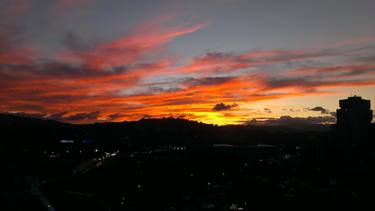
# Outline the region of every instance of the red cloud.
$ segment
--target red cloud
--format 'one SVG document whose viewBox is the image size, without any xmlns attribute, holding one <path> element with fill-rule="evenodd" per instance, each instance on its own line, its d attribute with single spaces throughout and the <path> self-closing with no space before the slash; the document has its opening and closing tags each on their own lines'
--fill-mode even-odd
<svg viewBox="0 0 375 211">
<path fill-rule="evenodd" d="M 234 117 L 246 112 L 242 105 L 251 102 L 269 100 L 295 96 L 318 95 L 325 94 L 329 91 L 322 92 L 322 88 L 375 86 L 375 67 L 373 63 L 357 61 L 337 64 L 314 66 L 310 64 L 299 65 L 298 62 L 306 62 L 312 59 L 346 55 L 346 52 L 332 51 L 309 51 L 289 50 L 252 51 L 241 53 L 229 53 L 213 52 L 193 58 L 185 64 L 176 65 L 176 58 L 163 54 L 169 42 L 177 38 L 200 30 L 205 25 L 201 24 L 191 26 L 183 25 L 169 26 L 173 19 L 162 17 L 135 28 L 126 36 L 81 50 L 73 50 L 62 53 L 59 61 L 34 61 L 32 48 L 7 48 L 7 36 L 0 36 L 0 46 L 6 46 L 6 51 L 0 51 L 0 102 L 7 102 L 0 105 L 0 111 L 6 111 L 36 113 L 61 120 L 75 122 L 89 122 L 101 120 L 135 120 L 147 115 L 158 117 L 183 115 L 193 119 L 204 120 L 208 115 L 216 112 Z M 225 105 L 235 105 L 231 109 L 211 110 L 214 106 L 221 103 Z M 284 65 L 282 70 L 270 71 L 273 67 L 292 62 L 295 66 Z M 146 59 L 151 54 L 153 59 Z M 242 112 L 241 114 L 230 112 Z"/>
<path fill-rule="evenodd" d="M 74 51 L 64 53 L 63 58 L 68 59 L 74 59 L 79 58 L 83 64 L 92 69 L 101 70 L 108 68 L 119 66 L 124 66 L 141 61 L 143 57 L 149 54 L 159 52 L 161 47 L 168 42 L 180 36 L 195 32 L 204 27 L 203 24 L 192 26 L 185 26 L 181 25 L 170 27 L 166 27 L 166 23 L 155 21 L 147 22 L 133 30 L 129 35 L 110 42 L 101 44 L 93 47 L 88 51 Z"/>
</svg>

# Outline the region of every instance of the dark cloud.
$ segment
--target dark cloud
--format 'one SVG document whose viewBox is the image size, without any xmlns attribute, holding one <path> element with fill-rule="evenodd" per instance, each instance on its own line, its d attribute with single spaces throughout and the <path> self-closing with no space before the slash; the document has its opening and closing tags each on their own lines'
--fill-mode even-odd
<svg viewBox="0 0 375 211">
<path fill-rule="evenodd" d="M 354 69 L 352 70 L 341 74 L 341 76 L 351 76 L 364 75 L 368 73 L 372 73 L 375 72 L 375 68 L 373 67 L 367 67 L 369 68 L 365 68 L 361 69 L 362 68 Z"/>
<path fill-rule="evenodd" d="M 40 105 L 32 104 L 19 104 L 14 106 L 15 110 L 28 110 L 39 111 L 43 111 L 44 109 L 44 107 Z"/>
<path fill-rule="evenodd" d="M 231 77 L 207 77 L 205 78 L 199 78 L 201 79 L 192 78 L 184 79 L 183 82 L 185 85 L 192 86 L 209 86 L 222 84 L 230 81 L 235 78 Z"/>
<path fill-rule="evenodd" d="M 373 55 L 369 55 L 358 57 L 357 59 L 362 62 L 374 62 L 375 60 L 375 54 L 371 54 Z"/>
<path fill-rule="evenodd" d="M 292 125 L 316 124 L 330 124 L 335 122 L 337 120 L 332 116 L 324 116 L 310 117 L 312 116 L 306 117 L 296 117 L 286 116 L 282 116 L 279 118 L 260 118 L 251 120 L 248 124 L 263 125 L 275 126 Z"/>
<path fill-rule="evenodd" d="M 368 73 L 374 72 L 375 68 L 374 66 L 368 65 L 356 66 L 352 65 L 354 66 L 336 66 L 319 68 L 315 68 L 314 72 L 315 71 L 318 74 L 327 74 L 325 75 L 331 74 L 332 76 L 339 77 L 351 76 L 364 75 Z"/>
<path fill-rule="evenodd" d="M 180 88 L 174 87 L 169 88 L 154 86 L 150 86 L 152 87 L 148 87 L 147 92 L 142 94 L 156 94 L 161 93 L 172 92 L 176 92 L 181 90 Z"/>
<path fill-rule="evenodd" d="M 45 113 L 37 112 L 30 113 L 22 112 L 13 113 L 5 112 L 5 114 L 18 115 L 16 116 L 28 117 L 41 119 L 45 119 L 46 118 L 46 114 Z"/>
<path fill-rule="evenodd" d="M 97 119 L 100 114 L 100 112 L 98 111 L 93 111 L 95 112 L 79 113 L 72 115 L 68 116 L 64 116 L 61 120 L 66 121 L 93 121 L 97 120 Z"/>
<path fill-rule="evenodd" d="M 59 112 L 50 114 L 42 113 L 19 113 L 17 114 L 22 114 L 23 116 L 34 117 L 40 118 L 47 119 L 55 120 L 65 122 L 83 122 L 87 121 L 88 122 L 97 121 L 100 114 L 100 112 L 98 111 L 81 113 L 71 114 L 69 112 L 65 111 L 61 112 Z"/>
<path fill-rule="evenodd" d="M 126 116 L 126 115 L 119 113 L 114 113 L 116 114 L 112 114 L 108 116 L 111 120 L 120 118 Z"/>
<path fill-rule="evenodd" d="M 192 119 L 196 117 L 195 115 L 191 114 L 179 114 L 181 115 L 177 115 L 176 118 L 179 119 Z"/>
<path fill-rule="evenodd" d="M 31 102 L 37 102 L 43 104 L 57 104 L 69 102 L 75 102 L 82 99 L 88 99 L 88 97 L 86 96 L 77 95 L 57 94 L 46 96 L 43 95 L 43 90 L 37 89 L 39 90 L 32 90 L 28 91 L 26 90 L 22 93 L 15 93 L 14 97 L 22 98 Z M 73 89 L 66 89 L 68 88 L 64 89 L 68 92 L 69 91 Z"/>
<path fill-rule="evenodd" d="M 28 79 L 39 78 L 56 77 L 60 77 L 64 76 L 65 78 L 69 77 L 73 78 L 78 77 L 83 77 L 96 76 L 99 74 L 105 75 L 102 73 L 98 73 L 80 66 L 76 66 L 66 63 L 58 62 L 50 60 L 44 59 L 39 59 L 29 64 L 0 64 L 0 74 L 7 78 L 13 77 L 17 77 L 18 80 L 24 78 Z"/>
<path fill-rule="evenodd" d="M 264 112 L 267 113 L 272 113 L 272 110 L 268 108 L 264 108 Z"/>
<path fill-rule="evenodd" d="M 85 44 L 82 38 L 83 37 L 78 36 L 77 34 L 72 32 L 69 32 L 65 34 L 61 41 L 64 47 L 65 47 L 70 50 L 77 50 L 79 51 L 86 50 L 88 49 L 87 44 Z"/>
<path fill-rule="evenodd" d="M 303 87 L 307 89 L 314 89 L 312 88 L 317 87 L 320 85 L 324 84 L 324 82 L 315 80 L 315 78 L 311 77 L 290 77 L 282 76 L 280 77 L 274 77 L 266 78 L 265 81 L 265 85 L 266 83 L 268 88 L 269 88 L 292 87 L 290 86 L 299 87 Z"/>
<path fill-rule="evenodd" d="M 283 111 L 297 112 L 301 112 L 301 109 L 296 109 L 292 108 L 286 109 L 288 108 L 284 108 Z"/>
<path fill-rule="evenodd" d="M 310 108 L 306 108 L 306 110 L 310 111 L 314 111 L 321 112 L 323 114 L 330 114 L 330 111 L 329 110 L 324 108 L 320 106 L 315 106 L 317 107 Z"/>
<path fill-rule="evenodd" d="M 154 117 L 151 115 L 147 115 L 147 114 L 143 116 L 142 119 L 152 119 Z"/>
<path fill-rule="evenodd" d="M 317 92 L 321 87 L 328 86 L 332 87 L 335 86 L 339 87 L 342 86 L 360 86 L 374 83 L 373 73 L 375 73 L 375 66 L 371 65 L 349 65 L 347 66 L 339 66 L 317 67 L 305 67 L 298 69 L 292 71 L 287 74 L 276 75 L 267 77 L 264 78 L 264 83 L 268 89 L 274 89 L 288 87 L 294 87 L 299 88 L 301 92 L 308 93 Z"/>
<path fill-rule="evenodd" d="M 49 116 L 46 118 L 50 119 L 57 120 L 61 121 L 59 120 L 64 120 L 64 116 L 68 114 L 68 112 L 57 112 L 59 113 L 55 113 L 48 115 Z"/>
<path fill-rule="evenodd" d="M 215 61 L 232 60 L 238 59 L 237 58 L 237 54 L 233 53 L 229 53 L 217 51 L 210 51 L 205 54 L 206 55 L 200 56 L 195 58 L 194 61 L 198 63 L 203 63 Z"/>
<path fill-rule="evenodd" d="M 343 52 L 339 52 L 335 49 L 327 49 L 323 50 L 315 51 L 308 52 L 288 50 L 279 50 L 265 51 L 259 50 L 255 51 L 251 51 L 243 53 L 234 52 L 228 53 L 216 51 L 210 51 L 205 55 L 194 59 L 195 63 L 208 64 L 206 63 L 217 64 L 224 64 L 217 67 L 215 65 L 215 70 L 231 71 L 249 67 L 256 66 L 275 65 L 282 64 L 290 66 L 294 66 L 294 64 L 305 65 L 311 64 L 315 61 L 312 59 L 317 59 L 323 57 L 336 55 Z"/>
<path fill-rule="evenodd" d="M 189 97 L 181 99 L 168 99 L 164 100 L 164 105 L 184 105 L 193 104 L 197 101 L 191 96 L 189 96 Z"/>
<path fill-rule="evenodd" d="M 130 117 L 132 117 L 132 115 L 121 113 L 115 113 L 113 114 L 112 114 L 108 116 L 107 117 L 107 121 L 115 121 L 121 118 Z"/>
<path fill-rule="evenodd" d="M 238 106 L 237 104 L 227 105 L 223 103 L 218 103 L 220 104 L 216 104 L 212 109 L 214 111 L 220 111 L 229 110 L 233 108 Z"/>
</svg>

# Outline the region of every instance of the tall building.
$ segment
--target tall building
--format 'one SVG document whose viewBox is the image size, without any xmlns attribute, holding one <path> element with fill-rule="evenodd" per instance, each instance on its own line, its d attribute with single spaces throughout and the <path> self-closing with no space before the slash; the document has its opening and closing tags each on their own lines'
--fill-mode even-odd
<svg viewBox="0 0 375 211">
<path fill-rule="evenodd" d="M 373 112 L 371 109 L 371 105 L 370 100 L 365 100 L 358 96 L 353 96 L 346 99 L 340 100 L 339 103 L 340 109 L 337 109 L 336 113 L 337 117 L 337 124 L 333 127 L 336 134 L 336 139 L 342 147 L 350 147 L 366 147 L 370 142 L 371 124 L 373 116 Z"/>
<path fill-rule="evenodd" d="M 342 129 L 353 130 L 351 131 L 360 130 L 366 128 L 370 125 L 373 117 L 373 112 L 371 108 L 370 100 L 365 100 L 358 96 L 354 96 L 340 101 L 339 102 L 340 109 L 337 109 L 337 126 Z"/>
<path fill-rule="evenodd" d="M 367 160 L 369 155 L 371 154 L 375 143 L 371 139 L 371 132 L 373 113 L 371 107 L 370 100 L 363 99 L 359 96 L 353 96 L 339 101 L 340 108 L 336 110 L 337 123 L 332 126 L 333 137 L 328 155 L 332 158 L 339 169 L 344 169 L 354 171 L 359 166 L 358 163 L 361 160 Z"/>
</svg>

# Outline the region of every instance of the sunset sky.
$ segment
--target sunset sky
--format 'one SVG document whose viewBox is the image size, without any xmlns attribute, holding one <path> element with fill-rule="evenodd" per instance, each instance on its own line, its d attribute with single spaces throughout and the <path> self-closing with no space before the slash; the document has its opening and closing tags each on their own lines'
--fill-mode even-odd
<svg viewBox="0 0 375 211">
<path fill-rule="evenodd" d="M 135 120 L 146 118 L 175 117 L 222 125 L 247 123 L 252 121 L 283 120 L 287 116 L 316 123 L 334 122 L 334 112 L 338 107 L 338 100 L 356 94 L 372 101 L 372 110 L 375 103 L 375 0 L 284 0 L 81 0 L 0 0 L 0 113 L 16 113 L 74 123 Z"/>
</svg>

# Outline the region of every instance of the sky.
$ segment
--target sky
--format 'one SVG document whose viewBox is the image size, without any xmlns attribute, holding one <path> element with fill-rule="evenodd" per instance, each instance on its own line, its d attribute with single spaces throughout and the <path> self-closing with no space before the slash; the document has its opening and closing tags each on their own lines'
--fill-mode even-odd
<svg viewBox="0 0 375 211">
<path fill-rule="evenodd" d="M 340 100 L 356 94 L 372 101 L 372 110 L 375 99 L 375 5 L 373 0 L 221 0 L 48 0 L 0 0 L 0 112 L 21 114 L 73 123 L 79 123 L 131 121 L 146 118 L 174 117 L 221 125 L 293 120 L 324 124 L 335 121 L 334 114 Z"/>
</svg>

